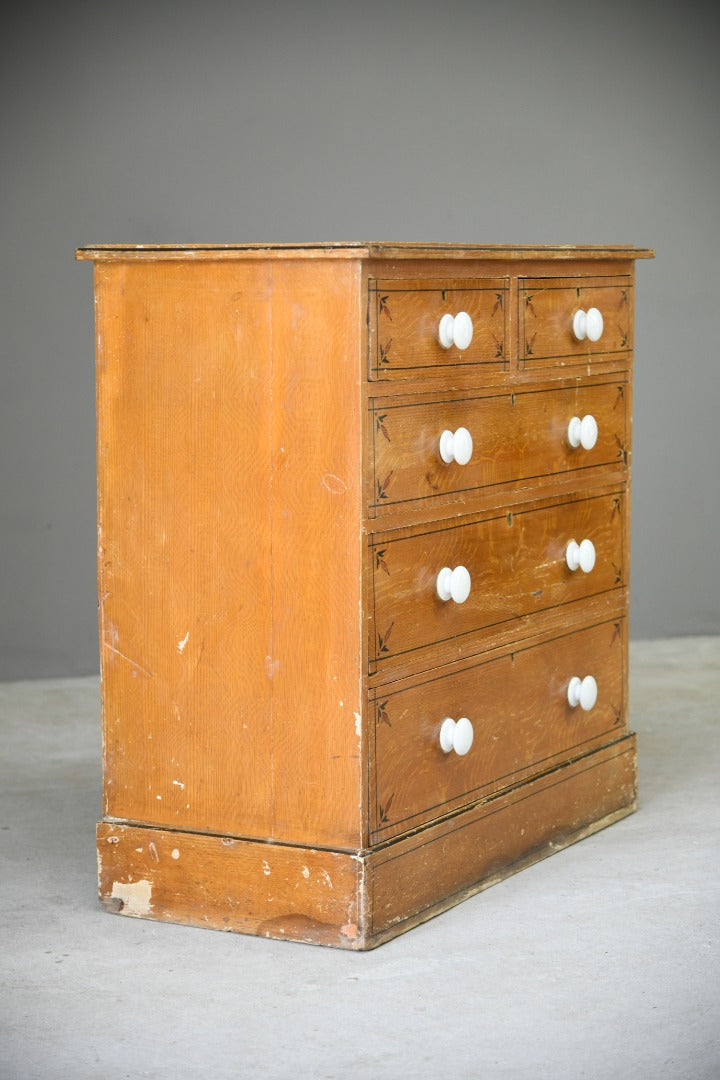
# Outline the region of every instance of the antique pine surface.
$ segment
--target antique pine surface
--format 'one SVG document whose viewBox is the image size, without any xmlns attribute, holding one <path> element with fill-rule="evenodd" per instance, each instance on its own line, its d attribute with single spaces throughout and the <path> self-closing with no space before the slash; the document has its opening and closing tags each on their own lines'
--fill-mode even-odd
<svg viewBox="0 0 720 1080">
<path fill-rule="evenodd" d="M 98 570 L 103 746 L 103 820 L 98 824 L 99 894 L 108 911 L 355 949 L 373 947 L 497 881 L 633 811 L 636 791 L 635 741 L 627 722 L 627 679 L 634 261 L 654 254 L 625 244 L 605 247 L 345 243 L 306 245 L 101 245 L 79 249 L 76 257 L 94 262 L 97 360 Z M 435 588 L 438 571 L 462 565 L 470 569 L 471 591 L 465 602 L 441 601 Z M 444 349 L 437 340 L 440 317 L 461 311 L 473 320 L 472 342 Z M 469 717 L 474 739 L 466 754 L 442 750 L 439 731 L 445 718 Z M 466 465 L 440 459 L 440 434 L 463 427 L 472 431 L 473 453 Z M 597 420 L 597 440 L 588 449 L 569 445 L 568 421 L 589 414 Z M 603 312 L 602 336 L 594 342 L 573 335 L 573 315 L 593 308 Z M 595 546 L 595 566 L 572 571 L 566 561 L 567 545 L 588 538 Z M 597 700 L 573 707 L 568 703 L 568 681 L 589 675 L 597 681 Z"/>
</svg>

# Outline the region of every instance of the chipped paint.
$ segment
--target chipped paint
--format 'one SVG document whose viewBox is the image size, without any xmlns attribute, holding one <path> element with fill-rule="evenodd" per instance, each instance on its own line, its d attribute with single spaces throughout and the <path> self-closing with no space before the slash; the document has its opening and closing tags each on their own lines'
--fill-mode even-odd
<svg viewBox="0 0 720 1080">
<path fill-rule="evenodd" d="M 159 863 L 159 857 L 157 849 L 155 843 L 152 841 L 149 842 L 148 849 L 150 855 L 154 861 Z"/>
<path fill-rule="evenodd" d="M 263 872 L 265 876 L 269 876 L 271 872 L 270 867 L 266 860 L 263 860 L 261 865 L 262 865 Z"/>
<path fill-rule="evenodd" d="M 321 868 L 320 872 L 323 882 L 328 888 L 333 889 L 332 881 L 327 871 Z"/>
<path fill-rule="evenodd" d="M 362 721 L 361 714 L 355 710 L 353 714 L 355 719 L 355 732 L 358 737 L 360 737 L 362 733 Z"/>
<path fill-rule="evenodd" d="M 113 882 L 111 898 L 121 901 L 121 909 L 124 914 L 141 917 L 150 914 L 152 910 L 152 881 L 143 879 L 136 882 Z"/>
<path fill-rule="evenodd" d="M 180 853 L 179 849 L 175 848 L 171 851 L 171 855 L 174 860 L 178 860 L 180 857 Z"/>
<path fill-rule="evenodd" d="M 185 784 L 176 779 L 172 781 L 172 782 L 174 786 L 177 786 L 183 790 L 184 790 L 185 786 Z"/>
<path fill-rule="evenodd" d="M 310 875 L 310 873 L 309 868 L 305 865 L 303 865 L 301 869 L 302 876 L 306 879 L 309 879 Z"/>
<path fill-rule="evenodd" d="M 189 629 L 183 638 L 177 643 L 177 647 L 178 651 L 182 654 L 188 642 L 189 638 Z"/>
</svg>

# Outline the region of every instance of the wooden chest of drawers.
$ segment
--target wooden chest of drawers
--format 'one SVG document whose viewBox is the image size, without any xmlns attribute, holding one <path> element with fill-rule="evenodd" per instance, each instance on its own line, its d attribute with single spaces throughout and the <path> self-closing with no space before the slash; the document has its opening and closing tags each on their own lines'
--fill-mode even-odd
<svg viewBox="0 0 720 1080">
<path fill-rule="evenodd" d="M 102 676 L 104 815 L 98 826 L 100 897 L 109 911 L 357 949 L 371 948 L 469 895 L 633 811 L 636 789 L 635 745 L 627 723 L 627 642 L 634 262 L 653 253 L 628 247 L 455 247 L 448 245 L 328 244 L 311 246 L 105 246 L 80 249 L 77 257 L 94 261 L 97 338 L 99 614 Z"/>
</svg>

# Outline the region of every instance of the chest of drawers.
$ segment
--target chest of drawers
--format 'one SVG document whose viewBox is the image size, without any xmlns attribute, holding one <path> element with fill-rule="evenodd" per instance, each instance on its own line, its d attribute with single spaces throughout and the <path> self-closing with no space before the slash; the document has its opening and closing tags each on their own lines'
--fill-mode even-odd
<svg viewBox="0 0 720 1080">
<path fill-rule="evenodd" d="M 636 756 L 626 717 L 634 265 L 652 252 L 628 247 L 461 247 L 449 245 L 326 244 L 303 246 L 106 246 L 81 248 L 77 257 L 94 262 L 97 343 L 99 631 L 101 648 L 104 806 L 97 832 L 100 898 L 108 911 L 356 949 L 372 948 L 471 894 L 620 818 L 636 806 Z"/>
</svg>

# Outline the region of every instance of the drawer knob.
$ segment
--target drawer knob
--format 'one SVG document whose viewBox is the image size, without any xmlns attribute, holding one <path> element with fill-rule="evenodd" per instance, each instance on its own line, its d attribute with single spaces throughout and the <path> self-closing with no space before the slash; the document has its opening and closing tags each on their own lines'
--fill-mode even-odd
<svg viewBox="0 0 720 1080">
<path fill-rule="evenodd" d="M 470 461 L 473 450 L 473 441 L 470 432 L 464 427 L 459 427 L 454 433 L 447 429 L 441 433 L 439 449 L 442 460 L 449 465 L 454 461 L 461 466 L 466 464 Z"/>
<path fill-rule="evenodd" d="M 576 448 L 580 446 L 587 450 L 593 449 L 596 444 L 598 436 L 598 425 L 596 420 L 592 415 L 588 414 L 581 419 L 575 415 L 569 422 L 567 432 L 567 438 L 571 447 Z"/>
<path fill-rule="evenodd" d="M 581 679 L 577 676 L 572 677 L 568 685 L 567 696 L 569 705 L 574 708 L 579 704 L 583 711 L 589 711 L 595 706 L 598 694 L 598 688 L 596 680 L 593 676 L 589 675 Z"/>
<path fill-rule="evenodd" d="M 598 341 L 602 335 L 604 327 L 603 317 L 599 309 L 593 307 L 585 311 L 580 309 L 574 313 L 572 327 L 574 335 L 579 342 L 586 339 L 592 342 Z"/>
<path fill-rule="evenodd" d="M 566 562 L 569 569 L 574 572 L 579 568 L 585 573 L 589 573 L 594 568 L 596 559 L 596 553 L 594 545 L 589 539 L 584 539 L 579 545 L 574 539 L 569 542 L 566 551 Z"/>
<path fill-rule="evenodd" d="M 436 583 L 437 593 L 441 600 L 446 601 L 451 599 L 458 604 L 465 602 L 470 594 L 471 584 L 471 578 L 469 572 L 464 566 L 460 565 L 454 569 L 445 566 L 438 574 Z"/>
<path fill-rule="evenodd" d="M 454 316 L 447 314 L 443 315 L 440 321 L 438 331 L 438 340 L 443 348 L 448 349 L 454 346 L 463 352 L 470 346 L 473 336 L 473 321 L 467 312 L 460 312 Z"/>
<path fill-rule="evenodd" d="M 443 751 L 448 753 L 454 750 L 458 755 L 463 756 L 468 753 L 472 745 L 474 736 L 472 724 L 468 718 L 462 717 L 456 721 L 449 717 L 444 719 L 440 731 L 440 744 Z"/>
</svg>

